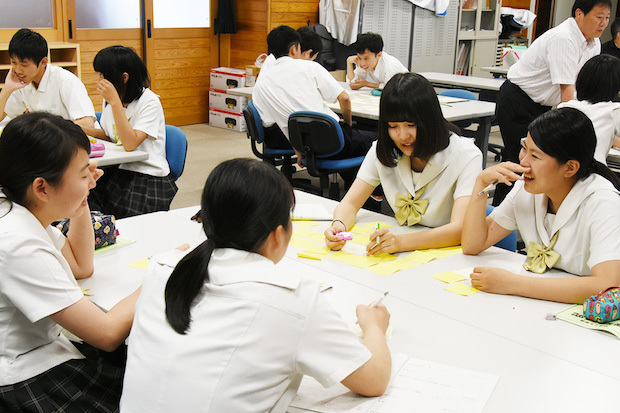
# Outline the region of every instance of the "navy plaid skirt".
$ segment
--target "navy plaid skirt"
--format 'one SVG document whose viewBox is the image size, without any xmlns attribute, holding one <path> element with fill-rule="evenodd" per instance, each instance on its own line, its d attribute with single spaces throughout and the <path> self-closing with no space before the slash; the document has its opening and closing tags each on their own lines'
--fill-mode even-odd
<svg viewBox="0 0 620 413">
<path fill-rule="evenodd" d="M 12 385 L 0 386 L 0 412 L 34 412 L 38 413 L 65 412 L 98 412 L 107 413 L 118 412 L 125 366 L 124 361 L 126 357 L 126 346 L 121 346 L 115 353 L 108 353 L 102 352 L 87 344 L 74 344 L 87 359 L 70 360 L 30 379 Z"/>
<path fill-rule="evenodd" d="M 170 209 L 170 204 L 178 189 L 173 178 L 169 175 L 165 177 L 158 177 L 120 169 L 113 167 L 104 169 L 105 173 L 99 180 L 96 187 L 90 192 L 89 203 L 91 210 L 113 215 L 118 219 L 126 217 L 159 211 L 166 211 Z"/>
</svg>

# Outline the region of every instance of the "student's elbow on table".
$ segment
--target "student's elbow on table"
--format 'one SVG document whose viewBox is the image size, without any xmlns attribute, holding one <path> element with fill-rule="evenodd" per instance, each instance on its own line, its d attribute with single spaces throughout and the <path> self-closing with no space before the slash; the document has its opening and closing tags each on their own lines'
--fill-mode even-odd
<svg viewBox="0 0 620 413">
<path fill-rule="evenodd" d="M 470 243 L 464 242 L 462 242 L 461 247 L 462 247 L 462 251 L 464 255 L 478 255 L 481 251 L 482 253 L 483 249 L 475 246 Z"/>
</svg>

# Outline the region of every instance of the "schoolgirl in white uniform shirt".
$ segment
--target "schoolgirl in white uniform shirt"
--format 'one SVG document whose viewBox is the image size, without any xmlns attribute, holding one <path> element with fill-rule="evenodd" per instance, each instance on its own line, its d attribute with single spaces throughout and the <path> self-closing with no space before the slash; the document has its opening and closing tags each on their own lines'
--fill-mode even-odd
<svg viewBox="0 0 620 413">
<path fill-rule="evenodd" d="M 96 163 L 89 163 L 90 142 L 79 126 L 58 116 L 43 112 L 34 112 L 17 117 L 6 125 L 0 140 L 0 361 L 0 412 L 29 411 L 53 412 L 91 411 L 95 405 L 100 412 L 118 411 L 124 366 L 124 349 L 119 363 L 109 363 L 109 354 L 102 356 L 97 349 L 109 352 L 122 345 L 130 330 L 133 318 L 133 308 L 139 292 L 135 292 L 106 313 L 84 296 L 75 279 L 90 277 L 93 271 L 94 236 L 88 204 L 86 199 L 101 171 L 96 169 Z M 66 238 L 50 223 L 71 217 L 71 225 Z M 72 343 L 61 333 L 62 327 L 81 338 L 85 343 Z"/>
<path fill-rule="evenodd" d="M 332 225 L 325 233 L 327 246 L 333 249 L 341 249 L 345 243 L 337 234 L 352 228 L 357 213 L 376 187 L 381 183 L 387 201 L 394 212 L 399 224 L 412 226 L 418 223 L 432 228 L 421 232 L 395 236 L 387 229 L 380 229 L 372 233 L 367 249 L 369 254 L 386 253 L 451 246 L 460 244 L 462 222 L 475 179 L 481 169 L 482 157 L 479 150 L 470 139 L 463 138 L 450 131 L 451 126 L 444 118 L 436 95 L 431 83 L 421 75 L 412 73 L 402 73 L 394 76 L 387 84 L 382 94 L 380 104 L 379 137 L 368 153 L 352 186 L 335 210 Z M 375 240 L 380 236 L 381 243 L 377 244 Z"/>
<path fill-rule="evenodd" d="M 294 396 L 304 373 L 311 376 L 327 387 L 340 382 L 355 392 L 367 395 L 381 395 L 390 378 L 391 360 L 384 336 L 390 316 L 384 306 L 373 308 L 357 306 L 358 321 L 365 334 L 363 345 L 319 292 L 319 285 L 274 266 L 285 254 L 292 232 L 290 213 L 295 202 L 292 188 L 284 176 L 271 166 L 254 159 L 233 159 L 217 166 L 207 179 L 202 198 L 202 224 L 208 239 L 178 262 L 182 254 L 178 251 L 152 259 L 145 278 L 129 343 L 127 366 L 120 411 L 127 412 L 284 412 Z"/>
<path fill-rule="evenodd" d="M 581 112 L 572 108 L 562 108 L 542 114 L 530 124 L 528 136 L 524 139 L 520 165 L 508 162 L 485 169 L 478 177 L 469 203 L 463 228 L 462 247 L 465 254 L 476 254 L 488 248 L 517 228 L 528 247 L 528 257 L 524 265 L 525 269 L 539 274 L 550 268 L 557 268 L 581 276 L 572 278 L 558 277 L 546 278 L 518 275 L 499 268 L 479 267 L 471 274 L 472 285 L 482 291 L 523 296 L 560 302 L 581 303 L 588 297 L 610 287 L 620 285 L 620 208 L 619 181 L 607 167 L 593 158 L 596 141 L 592 122 Z M 476 196 L 479 191 L 497 180 L 514 186 L 506 199 L 485 219 L 486 196 Z"/>
<path fill-rule="evenodd" d="M 170 172 L 166 157 L 166 144 L 164 112 L 158 96 L 149 89 L 149 76 L 145 65 L 132 48 L 121 46 L 111 46 L 98 52 L 93 63 L 94 69 L 102 76 L 96 87 L 104 100 L 100 123 L 102 128 L 88 131 L 92 136 L 121 144 L 126 151 L 140 150 L 149 154 L 148 160 L 124 164 L 114 168 L 106 168 L 106 173 L 91 196 L 91 207 L 120 218 L 156 211 L 168 210 L 177 188 Z"/>
</svg>

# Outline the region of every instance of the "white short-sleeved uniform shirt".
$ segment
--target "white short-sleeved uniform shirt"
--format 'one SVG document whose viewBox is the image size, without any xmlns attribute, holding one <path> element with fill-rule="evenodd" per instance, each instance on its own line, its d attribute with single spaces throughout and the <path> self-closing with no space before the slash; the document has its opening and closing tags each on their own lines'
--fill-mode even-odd
<svg viewBox="0 0 620 413">
<path fill-rule="evenodd" d="M 32 83 L 23 88 L 12 92 L 5 106 L 5 112 L 9 117 L 14 118 L 23 113 L 27 107 L 30 112 L 37 111 L 43 111 L 58 115 L 68 120 L 74 120 L 89 116 L 94 119 L 95 115 L 94 106 L 88 95 L 86 88 L 79 78 L 69 71 L 48 63 L 44 74 L 37 89 Z"/>
<path fill-rule="evenodd" d="M 382 185 L 385 197 L 391 208 L 396 211 L 395 202 L 398 192 L 408 197 L 408 194 L 414 195 L 416 191 L 427 186 L 420 198 L 429 200 L 429 205 L 421 220 L 420 225 L 431 227 L 438 227 L 449 223 L 454 202 L 457 198 L 471 195 L 476 178 L 481 171 L 482 157 L 481 152 L 470 139 L 451 134 L 448 147 L 432 156 L 423 171 L 417 175 L 415 184 L 409 156 L 399 156 L 396 167 L 387 167 L 378 160 L 376 149 L 378 142 L 374 142 L 359 170 L 357 177 L 372 186 Z"/>
<path fill-rule="evenodd" d="M 600 54 L 601 46 L 598 38 L 587 41 L 576 22 L 572 16 L 559 25 L 547 31 L 533 42 L 521 59 L 510 68 L 507 76 L 510 81 L 521 88 L 533 101 L 546 106 L 555 106 L 561 102 L 561 84 L 574 85 L 578 73 L 587 60 L 596 55 Z"/>
<path fill-rule="evenodd" d="M 274 55 L 270 53 L 265 59 L 262 64 L 260 68 L 259 76 L 265 74 L 269 69 L 276 61 L 276 59 Z"/>
<path fill-rule="evenodd" d="M 323 113 L 339 122 L 339 117 L 325 105 L 324 101 L 333 103 L 344 90 L 331 74 L 317 62 L 283 56 L 279 58 L 270 66 L 268 71 L 259 75 L 253 90 L 252 98 L 263 123 L 267 127 L 276 123 L 288 139 L 288 118 L 295 111 L 313 111 Z"/>
<path fill-rule="evenodd" d="M 0 386 L 21 382 L 44 372 L 66 361 L 84 357 L 61 333 L 61 327 L 48 317 L 80 300 L 83 294 L 72 274 L 70 267 L 60 250 L 64 244 L 64 237 L 56 227 L 43 228 L 37 218 L 25 208 L 13 203 L 11 211 L 7 213 L 9 201 L 3 200 L 0 207 Z"/>
<path fill-rule="evenodd" d="M 395 75 L 399 73 L 405 73 L 409 71 L 396 57 L 390 55 L 383 51 L 381 57 L 380 57 L 374 70 L 370 71 L 366 71 L 360 67 L 356 67 L 354 71 L 355 77 L 353 80 L 359 79 L 366 80 L 373 83 L 379 83 L 379 88 L 384 88 L 386 83 Z"/>
<path fill-rule="evenodd" d="M 545 226 L 548 198 L 543 194 L 530 194 L 524 189 L 523 181 L 517 181 L 505 200 L 489 215 L 501 227 L 511 231 L 517 228 L 527 246 L 531 240 L 547 247 L 555 232 L 559 231 L 556 243 L 553 249 L 562 256 L 554 267 L 576 275 L 590 275 L 592 267 L 602 262 L 620 259 L 620 195 L 609 181 L 595 173 L 576 183 L 560 206 L 549 228 Z"/>
<path fill-rule="evenodd" d="M 331 386 L 341 381 L 370 359 L 371 354 L 348 328 L 339 315 L 319 293 L 319 285 L 293 274 L 282 272 L 273 262 L 257 254 L 233 249 L 215 249 L 209 265 L 210 281 L 203 286 L 203 294 L 191 311 L 192 323 L 186 336 L 176 333 L 167 322 L 165 315 L 164 289 L 172 269 L 181 254 L 173 252 L 152 259 L 147 271 L 129 339 L 128 357 L 120 409 L 123 413 L 139 412 L 203 411 L 226 412 L 284 412 L 294 396 L 303 374 L 313 376 L 324 386 Z"/>
<path fill-rule="evenodd" d="M 134 162 L 120 165 L 119 169 L 123 169 L 159 177 L 167 176 L 170 172 L 169 166 L 166 159 L 166 151 L 165 120 L 162 106 L 158 96 L 149 89 L 145 88 L 143 94 L 137 99 L 130 103 L 124 110 L 130 124 L 134 130 L 139 130 L 146 133 L 147 137 L 136 149 L 149 153 L 149 157 L 146 161 Z M 111 106 L 104 101 L 100 124 L 108 137 L 118 143 L 118 136 Z"/>
<path fill-rule="evenodd" d="M 615 136 L 620 136 L 620 102 L 600 102 L 595 104 L 591 104 L 587 101 L 571 100 L 571 101 L 559 104 L 557 108 L 566 107 L 571 107 L 580 110 L 592 121 L 596 134 L 597 141 L 594 158 L 600 162 L 606 165 L 606 159 L 610 149 L 613 145 Z"/>
</svg>

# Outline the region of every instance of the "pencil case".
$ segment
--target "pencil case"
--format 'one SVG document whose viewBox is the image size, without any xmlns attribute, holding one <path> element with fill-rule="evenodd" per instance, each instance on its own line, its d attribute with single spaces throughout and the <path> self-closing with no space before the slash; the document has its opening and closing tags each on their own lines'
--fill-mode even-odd
<svg viewBox="0 0 620 413">
<path fill-rule="evenodd" d="M 102 143 L 95 143 L 91 142 L 90 144 L 91 148 L 91 153 L 90 151 L 89 158 L 91 158 L 102 157 L 105 153 L 105 145 Z"/>
<path fill-rule="evenodd" d="M 93 225 L 95 240 L 95 250 L 115 243 L 118 233 L 118 231 L 115 226 L 115 219 L 114 215 L 107 215 L 97 211 L 91 211 L 91 220 Z M 70 226 L 70 219 L 66 219 L 56 224 L 56 226 L 66 237 Z"/>
<path fill-rule="evenodd" d="M 583 311 L 586 318 L 592 321 L 600 323 L 605 323 L 620 319 L 620 288 L 616 287 L 610 287 L 610 288 L 588 298 L 583 304 Z"/>
</svg>

